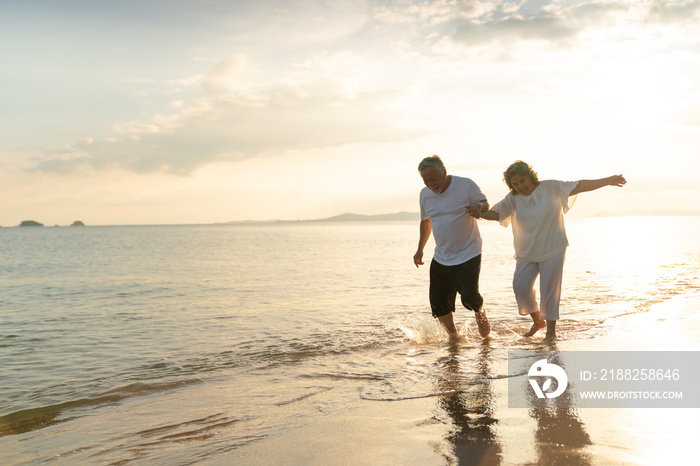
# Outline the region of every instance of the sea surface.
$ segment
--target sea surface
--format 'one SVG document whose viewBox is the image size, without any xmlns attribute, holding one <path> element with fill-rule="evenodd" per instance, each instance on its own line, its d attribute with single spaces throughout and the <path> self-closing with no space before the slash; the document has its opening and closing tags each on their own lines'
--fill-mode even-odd
<svg viewBox="0 0 700 466">
<path fill-rule="evenodd" d="M 241 463 L 265 463 L 254 447 L 265 439 L 288 436 L 295 427 L 328 416 L 357 399 L 384 401 L 420 399 L 452 390 L 446 379 L 457 376 L 465 384 L 483 382 L 483 367 L 476 362 L 485 353 L 471 313 L 459 307 L 455 318 L 466 340 L 458 356 L 459 374 L 449 371 L 456 359 L 440 360 L 445 334 L 431 317 L 428 302 L 428 266 L 434 242 L 428 242 L 424 267 L 416 268 L 411 261 L 419 238 L 416 222 L 344 222 L 174 226 L 1 228 L 0 235 L 0 449 L 5 465 L 63 461 L 77 463 L 123 464 L 129 462 L 191 464 L 237 457 Z M 697 294 L 700 282 L 700 217 L 567 218 L 568 247 L 558 335 L 561 341 L 596 339 L 607 334 L 620 316 L 648 312 L 651 306 L 679 296 Z M 484 243 L 480 287 L 493 330 L 487 358 L 505 359 L 507 350 L 530 348 L 534 340 L 519 337 L 532 323 L 518 314 L 511 287 L 514 265 L 511 230 L 481 221 Z M 484 436 L 496 435 L 485 425 Z"/>
</svg>

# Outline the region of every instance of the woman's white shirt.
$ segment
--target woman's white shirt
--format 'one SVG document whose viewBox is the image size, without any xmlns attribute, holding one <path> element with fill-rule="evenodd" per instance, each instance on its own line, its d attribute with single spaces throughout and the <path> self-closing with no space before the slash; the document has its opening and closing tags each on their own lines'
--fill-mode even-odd
<svg viewBox="0 0 700 466">
<path fill-rule="evenodd" d="M 574 204 L 577 195 L 570 196 L 571 191 L 578 185 L 578 181 L 569 182 L 554 180 L 544 180 L 527 196 L 510 193 L 502 200 L 491 208 L 499 214 L 499 222 L 505 227 L 512 224 L 514 239 L 515 255 L 516 259 L 531 262 L 541 262 L 564 252 L 568 244 L 565 229 L 563 216 Z"/>
</svg>

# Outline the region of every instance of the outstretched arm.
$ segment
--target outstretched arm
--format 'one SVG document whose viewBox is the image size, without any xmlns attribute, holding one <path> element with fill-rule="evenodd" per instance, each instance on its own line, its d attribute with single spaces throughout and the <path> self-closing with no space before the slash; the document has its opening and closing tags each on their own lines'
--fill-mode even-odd
<svg viewBox="0 0 700 466">
<path fill-rule="evenodd" d="M 584 192 L 592 191 L 607 186 L 616 186 L 621 187 L 626 184 L 625 178 L 621 175 L 615 175 L 608 177 L 595 180 L 580 180 L 575 188 L 570 193 L 571 196 Z"/>
<path fill-rule="evenodd" d="M 421 220 L 419 228 L 420 232 L 419 243 L 417 251 L 413 257 L 414 263 L 417 267 L 424 264 L 422 260 L 423 256 L 423 252 L 425 247 L 432 232 L 432 227 L 430 219 Z"/>
</svg>

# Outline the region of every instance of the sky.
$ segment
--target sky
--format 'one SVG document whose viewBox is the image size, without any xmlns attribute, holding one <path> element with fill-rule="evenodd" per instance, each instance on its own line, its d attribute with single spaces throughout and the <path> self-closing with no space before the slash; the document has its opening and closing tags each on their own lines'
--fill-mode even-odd
<svg viewBox="0 0 700 466">
<path fill-rule="evenodd" d="M 441 155 L 449 173 L 474 179 L 493 205 L 508 192 L 501 175 L 509 164 L 519 159 L 530 163 L 543 179 L 578 180 L 622 174 L 629 180 L 625 188 L 609 187 L 579 196 L 573 216 L 700 210 L 700 0 L 490 0 L 399 0 L 395 1 L 235 0 L 0 0 L 0 226 L 15 226 L 27 219 L 50 225 L 67 225 L 78 219 L 89 225 L 207 223 L 250 220 L 324 218 L 348 212 L 369 215 L 418 210 L 418 194 L 423 185 L 416 168 L 423 156 Z"/>
</svg>

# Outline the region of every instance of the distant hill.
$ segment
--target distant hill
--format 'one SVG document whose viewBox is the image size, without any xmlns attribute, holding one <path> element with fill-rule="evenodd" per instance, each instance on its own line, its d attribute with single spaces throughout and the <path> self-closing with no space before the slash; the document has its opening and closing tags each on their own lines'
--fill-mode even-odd
<svg viewBox="0 0 700 466">
<path fill-rule="evenodd" d="M 400 221 L 411 220 L 420 221 L 420 214 L 416 212 L 400 212 L 398 213 L 387 214 L 369 215 L 347 213 L 323 219 L 310 220 L 314 222 L 345 222 L 368 221 Z"/>
<path fill-rule="evenodd" d="M 398 212 L 398 213 L 371 215 L 348 213 L 321 219 L 291 220 L 261 220 L 235 221 L 227 222 L 227 224 L 255 224 L 316 223 L 347 222 L 398 221 L 420 221 L 420 212 Z M 627 212 L 614 214 L 606 212 L 599 212 L 591 217 L 624 216 L 630 216 L 649 215 L 649 213 L 635 212 Z M 700 211 L 668 211 L 661 214 L 653 213 L 654 216 L 660 215 L 677 216 L 699 215 Z"/>
<path fill-rule="evenodd" d="M 367 215 L 350 213 L 346 213 L 328 218 L 300 220 L 263 220 L 257 221 L 253 220 L 241 221 L 235 221 L 227 222 L 227 224 L 259 224 L 282 223 L 312 223 L 335 222 L 356 222 L 379 221 L 420 221 L 420 214 L 417 212 L 400 212 L 389 214 Z"/>
</svg>

